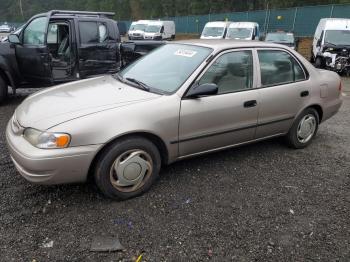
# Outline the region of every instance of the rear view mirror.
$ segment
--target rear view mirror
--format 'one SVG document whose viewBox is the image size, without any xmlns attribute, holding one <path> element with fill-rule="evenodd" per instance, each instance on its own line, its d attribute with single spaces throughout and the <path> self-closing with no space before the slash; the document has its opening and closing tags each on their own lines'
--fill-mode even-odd
<svg viewBox="0 0 350 262">
<path fill-rule="evenodd" d="M 201 96 L 214 95 L 218 93 L 218 87 L 216 84 L 212 83 L 205 83 L 191 88 L 187 94 L 186 97 L 189 98 L 197 98 Z"/>
<path fill-rule="evenodd" d="M 20 41 L 18 35 L 14 34 L 10 34 L 8 37 L 9 42 L 13 44 L 20 44 Z"/>
</svg>

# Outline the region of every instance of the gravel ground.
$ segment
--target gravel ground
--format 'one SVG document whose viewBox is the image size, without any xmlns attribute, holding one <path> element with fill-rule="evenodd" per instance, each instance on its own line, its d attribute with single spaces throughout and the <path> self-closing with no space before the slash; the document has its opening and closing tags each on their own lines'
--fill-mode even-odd
<svg viewBox="0 0 350 262">
<path fill-rule="evenodd" d="M 0 247 L 1 261 L 134 261 L 142 253 L 145 261 L 350 261 L 350 131 L 350 80 L 345 88 L 344 105 L 339 114 L 322 125 L 316 138 L 309 148 L 302 150 L 291 150 L 277 139 L 179 162 L 162 170 L 159 182 L 146 195 L 123 202 L 114 202 L 101 196 L 92 185 L 37 186 L 29 184 L 16 172 L 6 149 L 4 132 L 6 124 L 15 108 L 31 90 L 21 91 L 0 109 L 1 150 L 0 161 Z M 95 236 L 110 236 L 118 238 L 125 248 L 123 252 L 101 253 L 89 251 L 91 242 Z M 53 243 L 53 247 L 43 247 L 43 243 Z"/>
</svg>

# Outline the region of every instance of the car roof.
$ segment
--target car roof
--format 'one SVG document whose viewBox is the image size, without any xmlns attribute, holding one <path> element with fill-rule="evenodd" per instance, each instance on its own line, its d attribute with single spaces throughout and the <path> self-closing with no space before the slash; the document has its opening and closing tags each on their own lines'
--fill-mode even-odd
<svg viewBox="0 0 350 262">
<path fill-rule="evenodd" d="M 233 28 L 250 27 L 248 28 L 253 27 L 254 27 L 259 24 L 255 23 L 256 22 L 232 22 L 229 27 L 232 28 Z"/>
<path fill-rule="evenodd" d="M 214 27 L 218 26 L 220 27 L 224 26 L 227 26 L 232 22 L 228 21 L 213 21 L 211 22 L 207 22 L 205 26 L 208 27 Z"/>
<path fill-rule="evenodd" d="M 285 48 L 285 46 L 268 42 L 257 41 L 247 40 L 233 40 L 219 39 L 215 40 L 197 39 L 194 39 L 190 40 L 184 40 L 172 42 L 173 43 L 177 43 L 184 44 L 193 45 L 211 48 L 217 51 L 234 48 L 247 48 L 260 47 L 281 48 Z"/>
</svg>

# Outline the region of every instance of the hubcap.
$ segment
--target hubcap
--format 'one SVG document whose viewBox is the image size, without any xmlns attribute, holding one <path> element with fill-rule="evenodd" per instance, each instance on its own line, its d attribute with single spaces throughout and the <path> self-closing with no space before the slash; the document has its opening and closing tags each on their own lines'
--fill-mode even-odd
<svg viewBox="0 0 350 262">
<path fill-rule="evenodd" d="M 144 184 L 151 175 L 153 170 L 153 163 L 152 159 L 148 153 L 142 150 L 137 149 L 128 151 L 122 154 L 116 159 L 111 167 L 110 172 L 110 180 L 113 186 L 118 190 L 124 192 L 131 192 L 136 190 L 144 185 Z"/>
<path fill-rule="evenodd" d="M 297 131 L 297 135 L 298 141 L 302 143 L 306 143 L 311 140 L 316 130 L 317 122 L 317 121 L 314 115 L 310 114 L 308 114 L 303 117 L 299 123 Z"/>
</svg>

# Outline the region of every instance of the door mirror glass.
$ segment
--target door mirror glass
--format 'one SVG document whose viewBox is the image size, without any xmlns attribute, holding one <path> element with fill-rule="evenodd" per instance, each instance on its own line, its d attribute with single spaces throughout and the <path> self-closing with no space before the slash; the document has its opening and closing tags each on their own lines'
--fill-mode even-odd
<svg viewBox="0 0 350 262">
<path fill-rule="evenodd" d="M 164 33 L 164 26 L 162 26 L 160 32 L 160 33 Z"/>
<path fill-rule="evenodd" d="M 212 95 L 216 95 L 218 92 L 218 87 L 216 84 L 212 83 L 206 83 L 204 84 L 198 85 L 190 89 L 186 96 L 188 98 L 196 98 L 202 96 Z"/>
<path fill-rule="evenodd" d="M 9 42 L 13 44 L 20 44 L 20 41 L 18 35 L 14 34 L 10 34 L 8 37 Z"/>
</svg>

